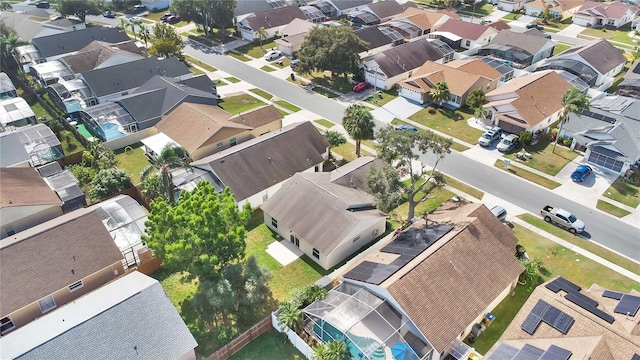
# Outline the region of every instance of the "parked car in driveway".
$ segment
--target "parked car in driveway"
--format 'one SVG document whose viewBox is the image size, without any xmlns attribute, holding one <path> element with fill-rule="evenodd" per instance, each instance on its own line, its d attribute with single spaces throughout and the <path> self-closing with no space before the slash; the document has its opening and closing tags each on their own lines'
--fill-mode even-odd
<svg viewBox="0 0 640 360">
<path fill-rule="evenodd" d="M 355 92 L 360 92 L 365 90 L 371 86 L 371 84 L 367 82 L 358 82 L 353 86 L 352 90 Z"/>
<path fill-rule="evenodd" d="M 282 53 L 280 51 L 276 50 L 269 50 L 265 55 L 265 60 L 270 61 L 280 58 L 282 55 Z"/>
<path fill-rule="evenodd" d="M 478 144 L 482 146 L 489 146 L 494 142 L 499 139 L 502 133 L 502 131 L 499 127 L 495 127 L 490 129 L 489 129 L 483 134 L 481 136 L 478 140 Z"/>
<path fill-rule="evenodd" d="M 576 169 L 571 175 L 571 179 L 575 182 L 583 182 L 586 177 L 592 172 L 592 168 L 590 166 L 586 165 L 579 165 Z"/>
<path fill-rule="evenodd" d="M 139 17 L 135 16 L 129 18 L 129 22 L 134 23 L 134 22 L 138 22 L 141 23 L 142 21 L 143 20 Z"/>
<path fill-rule="evenodd" d="M 542 31 L 544 30 L 542 26 L 539 25 L 534 23 L 531 23 L 526 25 L 526 29 L 536 29 L 540 31 Z"/>
<path fill-rule="evenodd" d="M 300 59 L 293 59 L 290 64 L 290 66 L 292 69 L 296 67 L 295 66 L 300 62 Z"/>
<path fill-rule="evenodd" d="M 418 129 L 411 125 L 407 125 L 401 124 L 402 125 L 397 125 L 393 128 L 396 130 L 405 130 L 414 132 L 418 132 Z"/>
<path fill-rule="evenodd" d="M 37 8 L 49 9 L 50 7 L 50 3 L 46 1 L 39 1 L 36 5 Z"/>
<path fill-rule="evenodd" d="M 505 153 L 517 148 L 519 145 L 519 136 L 515 134 L 510 134 L 504 137 L 503 137 L 499 144 L 497 146 L 497 150 L 501 152 Z"/>
<path fill-rule="evenodd" d="M 113 11 L 105 11 L 104 13 L 103 11 L 103 16 L 106 18 L 115 18 L 117 14 Z"/>
</svg>

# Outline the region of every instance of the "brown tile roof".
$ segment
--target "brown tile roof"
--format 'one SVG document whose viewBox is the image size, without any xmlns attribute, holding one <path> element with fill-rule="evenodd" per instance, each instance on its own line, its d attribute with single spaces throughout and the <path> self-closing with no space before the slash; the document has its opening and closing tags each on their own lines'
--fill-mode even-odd
<svg viewBox="0 0 640 360">
<path fill-rule="evenodd" d="M 633 317 L 614 313 L 613 310 L 617 304 L 617 300 L 606 298 L 602 296 L 604 288 L 594 284 L 588 290 L 583 288 L 580 292 L 598 302 L 598 308 L 609 314 L 614 316 L 614 322 L 610 324 L 571 302 L 566 299 L 564 291 L 554 293 L 541 284 L 536 288 L 502 335 L 499 342 L 490 349 L 486 355 L 493 353 L 500 343 L 515 344 L 521 344 L 528 343 L 545 350 L 551 344 L 562 347 L 573 352 L 571 359 L 596 359 L 629 360 L 636 353 L 640 353 L 640 336 L 631 332 L 640 321 L 640 313 Z M 565 335 L 556 330 L 546 323 L 542 322 L 532 336 L 521 329 L 521 325 L 539 300 L 543 300 L 574 318 L 574 322 Z M 632 295 L 638 296 L 638 292 L 632 289 Z"/>
<path fill-rule="evenodd" d="M 237 201 L 241 201 L 289 178 L 297 172 L 303 171 L 323 162 L 323 157 L 329 145 L 326 137 L 319 133 L 310 121 L 294 124 L 247 141 L 218 153 L 192 163 L 192 166 L 207 170 L 212 169 L 214 174 L 220 179 L 225 186 L 229 186 Z"/>
<path fill-rule="evenodd" d="M 622 3 L 618 1 L 610 2 L 603 2 L 585 1 L 584 3 L 576 13 L 581 15 L 592 16 L 603 18 L 608 18 L 619 19 L 623 17 L 626 12 L 630 10 L 635 12 L 631 6 Z"/>
<path fill-rule="evenodd" d="M 487 25 L 499 31 L 504 30 L 508 30 L 512 27 L 505 22 L 503 21 L 497 21 Z"/>
<path fill-rule="evenodd" d="M 396 18 L 401 19 L 406 19 L 410 21 L 422 29 L 428 29 L 435 25 L 439 20 L 446 16 L 450 18 L 457 19 L 461 18 L 454 12 L 445 10 L 433 11 L 412 7 L 407 9 Z"/>
<path fill-rule="evenodd" d="M 501 223 L 484 205 L 471 203 L 459 205 L 448 201 L 429 216 L 429 222 L 452 224 L 454 229 L 438 241 L 428 249 L 384 282 L 382 286 L 387 288 L 389 292 L 438 352 L 442 352 L 476 318 L 516 279 L 523 270 L 523 266 L 514 256 L 514 251 L 517 241 L 511 229 Z"/>
<path fill-rule="evenodd" d="M 409 87 L 417 90 L 428 91 L 440 81 L 446 82 L 451 93 L 460 96 L 464 95 L 468 91 L 484 77 L 479 75 L 445 65 L 428 61 L 413 73 L 416 74 L 411 78 L 400 83 L 400 86 Z M 490 80 L 485 78 L 487 83 Z"/>
<path fill-rule="evenodd" d="M 480 75 L 492 80 L 496 80 L 501 78 L 502 74 L 494 68 L 489 65 L 481 59 L 477 58 L 473 59 L 455 60 L 448 63 L 447 62 L 447 66 L 465 71 L 474 74 Z"/>
<path fill-rule="evenodd" d="M 246 19 L 250 27 L 255 31 L 262 27 L 269 29 L 289 24 L 296 18 L 306 20 L 307 18 L 302 11 L 296 6 L 285 6 L 283 7 L 277 8 L 256 12 L 251 16 Z"/>
<path fill-rule="evenodd" d="M 516 78 L 512 80 L 500 87 L 486 94 L 488 103 L 484 106 L 491 107 L 498 104 L 503 104 L 510 103 L 514 111 L 498 114 L 500 119 L 519 126 L 523 127 L 523 122 L 528 125 L 523 128 L 527 128 L 533 127 L 563 107 L 561 100 L 565 92 L 571 88 L 570 84 L 554 71 L 544 71 Z M 494 99 L 498 99 L 494 103 Z"/>
<path fill-rule="evenodd" d="M 483 36 L 487 31 L 492 32 L 497 34 L 498 30 L 497 30 L 486 25 L 477 24 L 455 19 L 449 19 L 443 24 L 438 28 L 438 31 L 449 32 L 465 39 L 476 40 Z"/>
<path fill-rule="evenodd" d="M 0 315 L 5 315 L 23 307 L 98 271 L 122 260 L 122 255 L 108 231 L 95 211 L 86 208 L 71 212 L 0 241 L 0 283 L 2 287 L 0 294 Z"/>
<path fill-rule="evenodd" d="M 529 7 L 540 9 L 544 9 L 550 5 L 551 5 L 551 10 L 554 11 L 562 12 L 582 6 L 585 2 L 585 0 L 535 0 L 525 5 L 525 9 Z"/>
<path fill-rule="evenodd" d="M 253 128 L 257 128 L 264 125 L 271 123 L 275 121 L 283 119 L 283 116 L 274 105 L 268 105 L 255 109 L 242 113 L 237 114 L 229 118 L 229 121 L 235 123 L 244 125 Z"/>
<path fill-rule="evenodd" d="M 23 206 L 44 205 L 62 205 L 62 201 L 58 197 L 54 191 L 49 187 L 45 181 L 34 168 L 0 168 L 0 208 Z"/>
<path fill-rule="evenodd" d="M 228 138 L 248 130 L 252 130 L 252 127 L 229 121 L 231 115 L 219 107 L 211 105 L 191 103 L 182 103 L 159 122 L 155 126 L 158 130 L 168 136 L 177 143 L 191 153 L 212 141 Z"/>
</svg>

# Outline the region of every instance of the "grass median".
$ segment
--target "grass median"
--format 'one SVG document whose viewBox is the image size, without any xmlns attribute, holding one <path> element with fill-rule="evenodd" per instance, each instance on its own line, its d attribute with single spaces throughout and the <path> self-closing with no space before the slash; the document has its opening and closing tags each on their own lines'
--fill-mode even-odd
<svg viewBox="0 0 640 360">
<path fill-rule="evenodd" d="M 509 172 L 524 179 L 528 180 L 549 189 L 554 189 L 560 186 L 561 184 L 552 180 L 529 171 L 519 167 L 511 165 L 507 168 L 503 160 L 497 159 L 494 166 L 498 168 Z"/>
</svg>

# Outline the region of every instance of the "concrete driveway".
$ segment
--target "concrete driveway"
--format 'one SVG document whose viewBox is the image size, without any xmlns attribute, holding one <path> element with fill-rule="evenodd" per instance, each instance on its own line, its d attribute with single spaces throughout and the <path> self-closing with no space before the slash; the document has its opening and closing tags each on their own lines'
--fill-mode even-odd
<svg viewBox="0 0 640 360">
<path fill-rule="evenodd" d="M 373 116 L 378 120 L 387 124 L 391 123 L 394 118 L 397 118 L 402 120 L 406 119 L 417 112 L 429 105 L 427 104 L 421 104 L 405 99 L 407 98 L 399 97 L 379 108 L 372 111 Z"/>
<path fill-rule="evenodd" d="M 591 165 L 593 172 L 581 183 L 576 183 L 572 181 L 570 177 L 572 172 L 577 168 L 577 166 L 584 163 L 582 155 L 564 167 L 555 177 L 558 182 L 562 185 L 552 191 L 562 195 L 584 205 L 590 206 L 594 206 L 600 197 L 609 187 L 617 179 L 618 175 L 611 172 L 605 171 Z"/>
</svg>

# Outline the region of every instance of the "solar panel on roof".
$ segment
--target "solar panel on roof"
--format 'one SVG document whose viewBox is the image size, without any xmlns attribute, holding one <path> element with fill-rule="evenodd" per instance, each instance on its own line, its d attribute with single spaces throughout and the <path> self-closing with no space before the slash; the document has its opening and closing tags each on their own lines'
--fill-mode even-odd
<svg viewBox="0 0 640 360">
<path fill-rule="evenodd" d="M 397 238 L 381 249 L 382 252 L 393 253 L 395 254 L 408 255 L 415 257 L 434 243 L 454 228 L 452 226 L 444 225 L 437 225 L 437 226 L 419 229 L 411 228 L 407 231 L 400 234 Z"/>
<path fill-rule="evenodd" d="M 640 360 L 640 355 L 636 353 L 637 354 L 634 354 L 631 360 Z"/>
<path fill-rule="evenodd" d="M 525 344 L 521 350 L 514 356 L 514 359 L 523 360 L 537 360 L 544 354 L 544 350 L 538 348 L 528 344 Z"/>
<path fill-rule="evenodd" d="M 566 349 L 559 347 L 555 345 L 551 345 L 538 360 L 567 360 L 572 356 L 572 352 Z"/>
<path fill-rule="evenodd" d="M 540 317 L 532 313 L 530 313 L 524 321 L 521 326 L 521 329 L 527 333 L 531 335 L 533 335 L 537 329 L 541 321 Z"/>
<path fill-rule="evenodd" d="M 614 310 L 615 313 L 625 314 L 626 315 L 635 316 L 640 308 L 640 297 L 635 296 L 627 294 L 623 294 L 618 304 Z"/>
<path fill-rule="evenodd" d="M 606 290 L 605 290 L 602 295 L 604 297 L 619 300 L 621 299 L 623 295 L 622 293 Z"/>
<path fill-rule="evenodd" d="M 496 349 L 486 360 L 512 360 L 514 356 L 518 353 L 519 349 L 506 344 L 500 343 Z"/>
<path fill-rule="evenodd" d="M 583 295 L 578 293 L 569 293 L 564 297 L 571 302 L 579 306 L 593 314 L 609 323 L 613 323 L 615 320 L 612 315 L 608 314 L 601 310 L 595 307 L 592 302 L 586 301 L 587 298 Z"/>
</svg>

